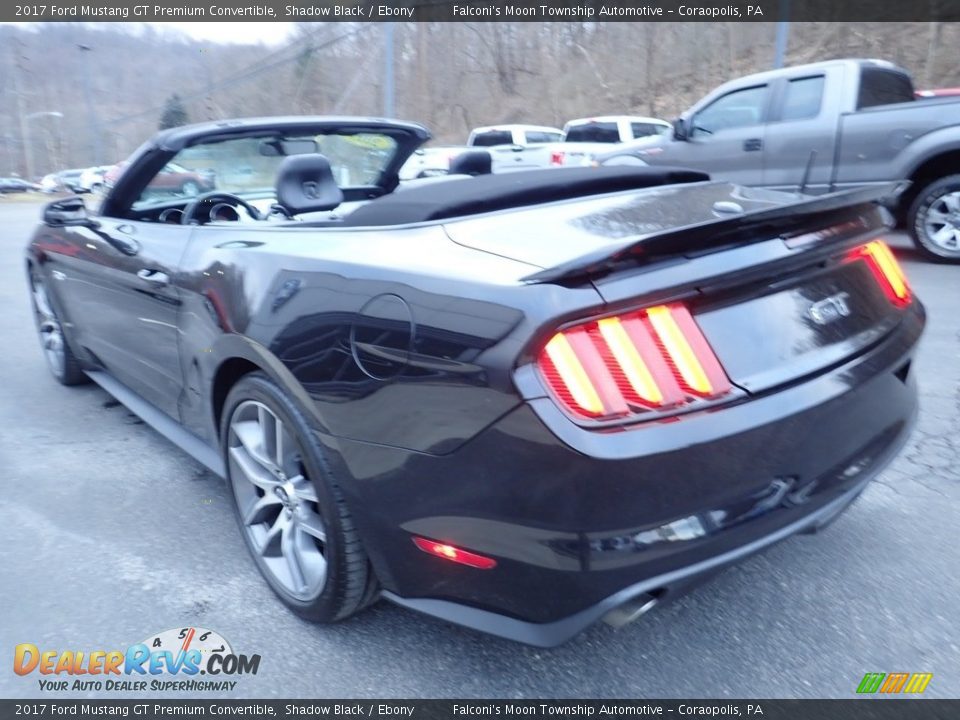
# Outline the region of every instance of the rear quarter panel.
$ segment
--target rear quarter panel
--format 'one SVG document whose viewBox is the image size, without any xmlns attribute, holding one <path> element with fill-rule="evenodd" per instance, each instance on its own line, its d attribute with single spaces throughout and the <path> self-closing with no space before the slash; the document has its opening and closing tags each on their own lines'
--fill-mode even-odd
<svg viewBox="0 0 960 720">
<path fill-rule="evenodd" d="M 597 304 L 599 298 L 592 288 L 573 290 L 549 286 L 523 287 L 516 280 L 536 267 L 455 245 L 437 224 L 430 227 L 360 231 L 281 228 L 274 229 L 208 228 L 195 233 L 178 282 L 184 290 L 182 363 L 186 384 L 182 415 L 192 430 L 212 440 L 216 437 L 210 390 L 220 365 L 234 356 L 251 360 L 295 393 L 319 430 L 332 436 L 432 453 L 450 452 L 520 403 L 510 379 L 512 364 L 533 323 L 565 306 Z"/>
</svg>

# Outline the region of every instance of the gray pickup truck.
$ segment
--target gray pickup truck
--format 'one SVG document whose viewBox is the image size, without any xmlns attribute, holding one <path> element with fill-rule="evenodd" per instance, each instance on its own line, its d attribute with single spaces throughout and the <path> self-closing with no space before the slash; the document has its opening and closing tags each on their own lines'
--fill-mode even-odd
<svg viewBox="0 0 960 720">
<path fill-rule="evenodd" d="M 911 182 L 887 203 L 899 225 L 910 231 L 919 250 L 932 259 L 960 263 L 960 98 L 917 99 L 909 73 L 885 61 L 855 59 L 830 61 L 755 74 L 729 82 L 709 93 L 674 122 L 673 134 L 622 145 L 596 158 L 598 164 L 639 164 L 683 166 L 708 171 L 712 176 L 742 184 L 815 194 L 900 180 Z"/>
</svg>

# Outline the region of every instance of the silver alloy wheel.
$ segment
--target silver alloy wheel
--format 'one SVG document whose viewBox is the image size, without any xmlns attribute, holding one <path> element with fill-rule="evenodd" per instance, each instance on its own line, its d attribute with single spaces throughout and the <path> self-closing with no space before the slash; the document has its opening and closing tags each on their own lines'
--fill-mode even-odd
<svg viewBox="0 0 960 720">
<path fill-rule="evenodd" d="M 274 412 L 261 402 L 250 400 L 238 404 L 230 419 L 228 441 L 229 474 L 243 528 L 261 566 L 287 593 L 300 600 L 314 600 L 323 590 L 327 577 L 326 531 L 319 509 L 316 491 L 304 468 L 300 447 Z"/>
<path fill-rule="evenodd" d="M 931 203 L 927 210 L 923 219 L 925 233 L 930 242 L 938 247 L 951 253 L 960 252 L 960 190 L 944 194 Z"/>
<path fill-rule="evenodd" d="M 49 300 L 43 281 L 35 275 L 32 280 L 32 291 L 35 309 L 38 319 L 38 329 L 45 356 L 54 374 L 60 377 L 65 373 L 65 366 L 64 338 L 62 328 Z"/>
</svg>

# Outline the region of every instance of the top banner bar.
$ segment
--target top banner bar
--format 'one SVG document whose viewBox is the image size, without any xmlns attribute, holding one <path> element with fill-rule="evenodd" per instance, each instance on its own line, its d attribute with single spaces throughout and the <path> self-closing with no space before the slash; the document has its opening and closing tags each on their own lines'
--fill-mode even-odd
<svg viewBox="0 0 960 720">
<path fill-rule="evenodd" d="M 249 21 L 380 22 L 683 22 L 866 21 L 960 21 L 960 0 L 751 0 L 747 2 L 716 0 L 583 0 L 579 2 L 556 0 L 337 0 L 161 0 L 163 4 L 143 4 L 128 0 L 91 0 L 87 2 L 41 0 L 35 3 L 2 3 L 0 21 L 49 22 Z"/>
</svg>

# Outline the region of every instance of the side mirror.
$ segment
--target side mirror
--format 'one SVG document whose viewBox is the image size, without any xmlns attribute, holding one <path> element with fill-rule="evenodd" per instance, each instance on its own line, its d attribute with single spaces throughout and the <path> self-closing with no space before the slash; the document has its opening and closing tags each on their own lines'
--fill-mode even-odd
<svg viewBox="0 0 960 720">
<path fill-rule="evenodd" d="M 678 141 L 686 141 L 690 138 L 686 121 L 683 117 L 679 117 L 673 120 L 673 138 Z"/>
<path fill-rule="evenodd" d="M 81 226 L 94 228 L 99 227 L 99 223 L 91 218 L 88 213 L 84 200 L 80 197 L 71 197 L 52 202 L 45 206 L 43 212 L 43 222 L 50 226 Z"/>
</svg>

